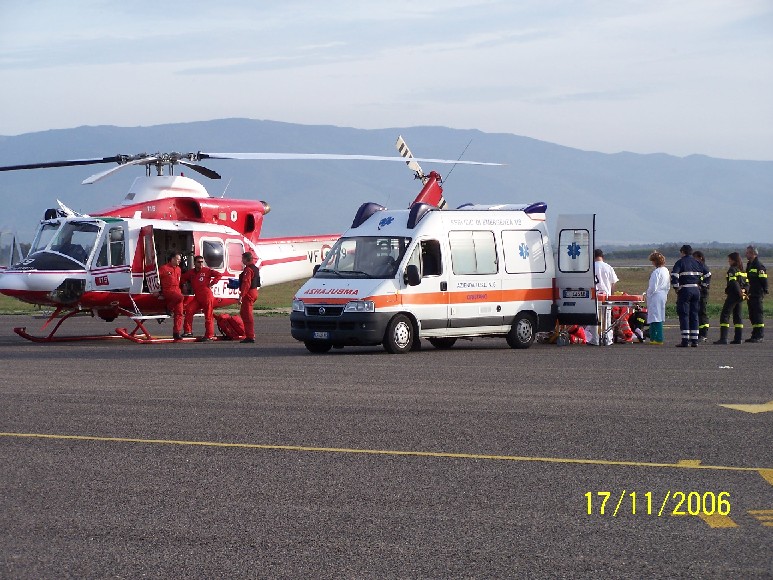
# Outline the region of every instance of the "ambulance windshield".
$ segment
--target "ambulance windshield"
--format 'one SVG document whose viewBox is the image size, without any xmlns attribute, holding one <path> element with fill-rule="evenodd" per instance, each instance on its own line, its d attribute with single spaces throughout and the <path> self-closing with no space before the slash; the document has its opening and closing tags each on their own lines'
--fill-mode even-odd
<svg viewBox="0 0 773 580">
<path fill-rule="evenodd" d="M 340 238 L 326 256 L 314 278 L 373 278 L 386 279 L 395 277 L 399 265 L 402 260 L 411 241 L 409 237 L 395 237 L 364 236 L 356 237 Z"/>
</svg>

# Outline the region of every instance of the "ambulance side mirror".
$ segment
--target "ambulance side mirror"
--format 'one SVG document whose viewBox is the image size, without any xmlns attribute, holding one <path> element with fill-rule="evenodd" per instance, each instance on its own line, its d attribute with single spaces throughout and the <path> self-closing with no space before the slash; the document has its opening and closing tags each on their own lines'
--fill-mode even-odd
<svg viewBox="0 0 773 580">
<path fill-rule="evenodd" d="M 421 282 L 421 278 L 418 267 L 414 264 L 409 264 L 406 269 L 406 277 L 405 275 L 406 283 L 410 286 L 418 286 Z"/>
</svg>

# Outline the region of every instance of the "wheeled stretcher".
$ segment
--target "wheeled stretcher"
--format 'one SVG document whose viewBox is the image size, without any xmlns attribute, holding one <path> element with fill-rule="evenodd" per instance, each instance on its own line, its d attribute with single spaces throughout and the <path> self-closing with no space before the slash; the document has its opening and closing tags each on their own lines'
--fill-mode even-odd
<svg viewBox="0 0 773 580">
<path fill-rule="evenodd" d="M 616 328 L 625 320 L 627 320 L 627 316 L 620 316 L 609 325 L 607 321 L 611 319 L 612 309 L 618 307 L 623 308 L 627 308 L 631 311 L 637 306 L 644 304 L 645 300 L 644 295 L 617 294 L 611 295 L 599 293 L 597 299 L 598 310 L 600 325 L 599 345 L 605 345 L 614 343 L 614 336 Z"/>
</svg>

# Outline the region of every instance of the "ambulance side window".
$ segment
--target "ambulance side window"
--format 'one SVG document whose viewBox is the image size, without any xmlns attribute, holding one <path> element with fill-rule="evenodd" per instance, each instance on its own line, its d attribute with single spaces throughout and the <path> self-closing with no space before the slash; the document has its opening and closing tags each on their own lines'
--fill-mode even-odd
<svg viewBox="0 0 773 580">
<path fill-rule="evenodd" d="M 453 273 L 457 275 L 477 275 L 494 274 L 498 273 L 498 268 L 495 239 L 493 231 L 450 231 L 449 236 L 451 251 Z"/>
<path fill-rule="evenodd" d="M 442 265 L 440 245 L 439 241 L 435 240 L 426 240 L 421 242 L 421 269 L 422 277 L 433 276 L 439 276 L 442 272 Z"/>
<path fill-rule="evenodd" d="M 542 273 L 546 272 L 545 244 L 541 233 L 537 230 L 504 230 L 502 234 L 502 242 L 504 251 L 505 271 L 509 274 L 532 273 Z"/>
<path fill-rule="evenodd" d="M 439 241 L 435 240 L 425 240 L 418 244 L 414 249 L 406 265 L 415 265 L 418 269 L 422 277 L 437 276 L 442 273 L 442 265 L 440 245 Z"/>
</svg>

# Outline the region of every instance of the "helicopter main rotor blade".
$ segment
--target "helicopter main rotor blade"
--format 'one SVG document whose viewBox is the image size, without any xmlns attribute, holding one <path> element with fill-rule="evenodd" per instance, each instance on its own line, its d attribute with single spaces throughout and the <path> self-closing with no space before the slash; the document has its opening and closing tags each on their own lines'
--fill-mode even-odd
<svg viewBox="0 0 773 580">
<path fill-rule="evenodd" d="M 402 157 L 337 154 L 308 154 L 286 153 L 207 153 L 201 152 L 199 155 L 200 159 L 229 159 L 252 160 L 352 160 L 375 161 L 389 161 L 405 163 L 407 161 Z M 504 164 L 498 163 L 471 161 L 449 160 L 425 158 L 413 158 L 413 161 L 420 161 L 430 163 L 498 166 Z"/>
<path fill-rule="evenodd" d="M 120 161 L 121 157 L 119 156 L 85 159 L 69 160 L 50 162 L 27 164 L 0 167 L 0 171 L 8 171 L 28 169 L 50 168 L 59 167 L 77 166 L 107 163 L 116 163 Z"/>
<path fill-rule="evenodd" d="M 118 171 L 131 166 L 144 164 L 146 165 L 154 162 L 158 158 L 151 156 L 132 160 L 100 173 L 95 174 L 82 181 L 82 184 L 92 184 Z"/>
<path fill-rule="evenodd" d="M 178 163 L 187 167 L 211 179 L 221 179 L 221 175 L 214 171 L 208 168 L 201 165 L 195 164 L 179 158 Z"/>
</svg>

